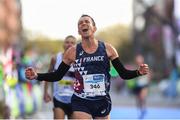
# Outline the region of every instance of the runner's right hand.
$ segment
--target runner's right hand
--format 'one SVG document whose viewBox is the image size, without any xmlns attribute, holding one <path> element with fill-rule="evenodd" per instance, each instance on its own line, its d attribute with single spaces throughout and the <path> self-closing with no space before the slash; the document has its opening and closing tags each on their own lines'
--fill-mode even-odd
<svg viewBox="0 0 180 120">
<path fill-rule="evenodd" d="M 43 101 L 47 103 L 50 102 L 52 100 L 51 96 L 47 93 L 45 93 L 43 99 L 45 100 Z"/>
<path fill-rule="evenodd" d="M 29 67 L 25 70 L 25 75 L 27 79 L 32 80 L 36 79 L 37 78 L 37 74 L 35 70 L 33 69 L 35 68 Z"/>
</svg>

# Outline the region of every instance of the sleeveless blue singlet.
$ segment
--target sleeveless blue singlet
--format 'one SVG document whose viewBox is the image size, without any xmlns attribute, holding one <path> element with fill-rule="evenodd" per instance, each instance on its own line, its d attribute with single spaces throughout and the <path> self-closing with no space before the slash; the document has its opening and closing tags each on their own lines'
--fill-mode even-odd
<svg viewBox="0 0 180 120">
<path fill-rule="evenodd" d="M 98 47 L 96 51 L 94 53 L 90 54 L 86 53 L 83 49 L 81 43 L 77 44 L 76 53 L 76 58 L 75 63 L 73 66 L 75 71 L 75 75 L 76 81 L 74 87 L 75 95 L 81 98 L 93 100 L 101 99 L 109 95 L 110 85 L 110 73 L 109 75 L 110 68 L 110 64 L 109 59 L 107 55 L 106 50 L 104 43 L 105 42 L 99 41 L 98 42 Z"/>
</svg>

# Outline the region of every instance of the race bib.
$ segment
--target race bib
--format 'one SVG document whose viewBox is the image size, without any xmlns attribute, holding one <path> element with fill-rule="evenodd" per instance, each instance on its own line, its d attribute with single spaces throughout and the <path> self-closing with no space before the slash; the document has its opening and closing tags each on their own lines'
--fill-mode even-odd
<svg viewBox="0 0 180 120">
<path fill-rule="evenodd" d="M 57 82 L 55 82 L 53 88 L 54 86 L 54 93 L 59 96 L 71 96 L 73 93 L 74 92 L 73 87 L 73 80 L 69 80 L 71 79 L 67 80 L 69 79 L 63 79 Z"/>
<path fill-rule="evenodd" d="M 92 96 L 90 97 L 95 96 L 102 96 L 106 95 L 105 90 L 105 78 L 104 74 L 93 74 L 89 75 L 83 75 L 84 85 L 84 91 L 87 97 L 88 96 Z"/>
</svg>

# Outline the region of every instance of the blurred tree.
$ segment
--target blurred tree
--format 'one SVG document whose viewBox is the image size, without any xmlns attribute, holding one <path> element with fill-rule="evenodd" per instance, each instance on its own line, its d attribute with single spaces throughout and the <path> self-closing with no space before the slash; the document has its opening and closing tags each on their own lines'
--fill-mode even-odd
<svg viewBox="0 0 180 120">
<path fill-rule="evenodd" d="M 51 40 L 46 39 L 42 40 L 30 41 L 27 42 L 26 47 L 28 49 L 32 48 L 38 52 L 38 53 L 43 54 L 49 53 L 54 54 L 58 52 L 58 51 L 62 51 L 63 50 L 62 47 L 62 43 L 63 41 L 58 40 L 54 41 L 56 40 Z"/>
<path fill-rule="evenodd" d="M 128 26 L 123 25 L 119 24 L 117 24 L 112 26 L 111 26 L 103 29 L 102 31 L 98 32 L 96 36 L 101 40 L 103 40 L 107 42 L 112 44 L 117 50 L 120 56 L 121 60 L 125 62 L 126 63 L 133 60 L 131 59 L 134 57 L 133 46 L 131 39 L 131 28 Z"/>
<path fill-rule="evenodd" d="M 28 34 L 31 34 L 31 35 L 30 35 L 25 38 L 27 39 L 25 45 L 25 49 L 33 49 L 37 51 L 37 52 L 41 54 L 45 54 L 49 53 L 51 54 L 55 54 L 59 51 L 62 51 L 63 50 L 62 46 L 63 42 L 62 40 L 54 39 L 49 38 L 44 35 L 38 34 L 32 36 L 32 35 L 33 34 L 31 33 Z M 26 33 L 27 36 L 27 34 L 29 33 Z"/>
</svg>

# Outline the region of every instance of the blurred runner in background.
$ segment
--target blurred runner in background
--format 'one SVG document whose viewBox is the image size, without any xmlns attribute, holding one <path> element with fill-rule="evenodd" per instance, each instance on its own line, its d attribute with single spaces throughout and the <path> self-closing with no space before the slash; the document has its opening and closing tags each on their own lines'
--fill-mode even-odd
<svg viewBox="0 0 180 120">
<path fill-rule="evenodd" d="M 146 109 L 146 99 L 148 92 L 148 87 L 150 82 L 151 76 L 150 72 L 149 74 L 145 75 L 146 76 L 141 76 L 137 78 L 135 78 L 135 85 L 133 89 L 132 88 L 134 95 L 135 93 L 136 98 L 137 106 L 140 111 L 140 113 L 139 118 L 142 119 L 143 119 L 146 112 L 147 112 Z M 136 65 L 140 65 L 140 64 L 144 63 L 144 58 L 143 56 L 139 54 L 140 55 L 137 55 L 135 59 L 135 63 Z"/>
<path fill-rule="evenodd" d="M 72 112 L 71 105 L 71 98 L 73 94 L 73 90 L 74 72 L 73 68 L 71 67 L 64 77 L 63 77 L 61 81 L 54 82 L 52 83 L 53 91 L 53 100 L 54 106 L 53 110 L 54 114 L 54 119 L 64 119 L 66 114 L 69 120 L 71 117 Z M 49 72 L 51 72 L 57 69 L 58 69 L 59 64 L 62 62 L 63 57 L 63 53 L 61 52 L 60 51 L 57 55 L 51 58 L 51 64 L 50 62 Z M 70 35 L 66 37 L 63 45 L 64 51 L 65 51 L 72 46 L 76 44 L 76 39 L 74 36 Z M 47 102 L 51 101 L 51 96 L 48 92 L 48 87 L 50 83 L 49 82 L 45 82 L 44 87 L 44 101 Z"/>
</svg>

